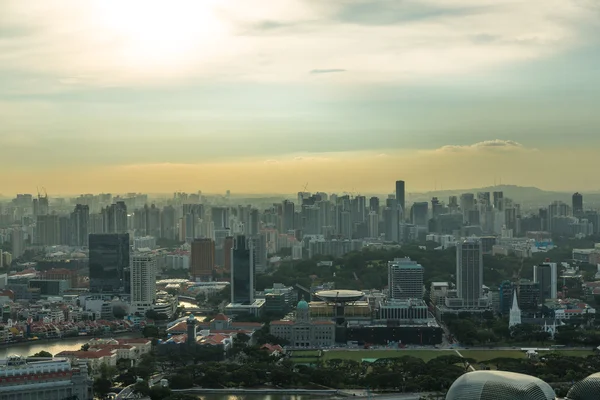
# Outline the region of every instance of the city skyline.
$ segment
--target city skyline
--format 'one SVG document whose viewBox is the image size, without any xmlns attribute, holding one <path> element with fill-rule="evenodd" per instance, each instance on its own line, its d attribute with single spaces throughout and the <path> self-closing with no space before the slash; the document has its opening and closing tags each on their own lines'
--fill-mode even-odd
<svg viewBox="0 0 600 400">
<path fill-rule="evenodd" d="M 169 192 L 201 188 L 208 192 L 295 193 L 308 181 L 315 188 L 337 191 L 387 192 L 388 182 L 402 176 L 409 192 L 431 190 L 440 181 L 445 189 L 488 186 L 496 179 L 524 186 L 538 186 L 549 190 L 594 191 L 594 148 L 600 145 L 600 138 L 593 130 L 600 120 L 595 111 L 600 85 L 597 72 L 599 9 L 594 1 L 512 2 L 503 6 L 490 1 L 346 1 L 326 2 L 283 0 L 275 7 L 260 0 L 244 2 L 222 1 L 93 1 L 55 0 L 35 4 L 9 0 L 0 3 L 0 144 L 6 166 L 0 173 L 3 194 L 22 192 L 36 186 L 52 188 L 53 193 L 112 192 Z"/>
</svg>

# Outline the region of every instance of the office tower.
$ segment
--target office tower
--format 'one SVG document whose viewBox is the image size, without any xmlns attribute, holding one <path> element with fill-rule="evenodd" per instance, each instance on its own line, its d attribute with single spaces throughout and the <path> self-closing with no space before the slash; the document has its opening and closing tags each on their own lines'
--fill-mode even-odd
<svg viewBox="0 0 600 400">
<path fill-rule="evenodd" d="M 89 242 L 89 236 L 90 232 L 89 225 L 90 220 L 89 207 L 88 205 L 77 204 L 74 210 L 71 214 L 70 220 L 71 226 L 71 246 L 87 247 Z"/>
<path fill-rule="evenodd" d="M 320 209 L 318 205 L 302 205 L 302 230 L 304 235 L 313 235 L 320 234 L 322 225 L 320 219 Z"/>
<path fill-rule="evenodd" d="M 245 236 L 239 235 L 235 238 L 232 258 L 231 279 L 231 302 L 239 304 L 251 304 L 254 300 L 254 263 L 253 256 L 252 241 L 247 241 Z"/>
<path fill-rule="evenodd" d="M 266 270 L 268 261 L 267 256 L 267 237 L 266 233 L 261 233 L 250 238 L 247 240 L 252 241 L 252 245 L 254 265 L 254 271 L 262 273 Z"/>
<path fill-rule="evenodd" d="M 433 197 L 431 201 L 432 209 L 432 218 L 437 218 L 440 214 L 444 213 L 444 206 L 439 200 L 437 197 Z"/>
<path fill-rule="evenodd" d="M 352 220 L 352 216 L 350 211 L 341 211 L 339 217 L 339 222 L 340 220 L 338 232 L 343 238 L 349 239 L 352 238 L 353 227 Z"/>
<path fill-rule="evenodd" d="M 377 213 L 379 213 L 380 202 L 378 197 L 371 197 L 369 200 L 369 211 L 373 211 Z"/>
<path fill-rule="evenodd" d="M 149 252 L 147 253 L 138 253 L 131 256 L 130 276 L 131 286 L 131 301 L 134 306 L 136 305 L 150 307 L 156 298 L 156 283 L 157 267 L 156 256 Z"/>
<path fill-rule="evenodd" d="M 71 220 L 70 216 L 64 215 L 59 217 L 59 244 L 64 245 L 72 245 L 72 233 Z"/>
<path fill-rule="evenodd" d="M 89 263 L 90 291 L 94 293 L 99 293 L 103 292 L 112 293 L 130 293 L 130 268 L 129 233 L 121 234 L 113 233 L 111 234 L 90 234 L 89 239 Z"/>
<path fill-rule="evenodd" d="M 579 193 L 578 192 L 573 194 L 572 199 L 572 206 L 573 214 L 576 215 L 580 215 L 583 211 L 583 196 Z"/>
<path fill-rule="evenodd" d="M 102 209 L 101 211 L 103 222 L 103 232 L 108 234 L 115 233 L 122 234 L 127 233 L 127 207 L 124 201 L 118 201 L 118 202 L 107 207 Z"/>
<path fill-rule="evenodd" d="M 175 208 L 171 205 L 164 207 L 161 213 L 161 222 L 160 224 L 161 228 L 161 232 L 160 237 L 172 240 L 176 238 L 176 227 Z"/>
<path fill-rule="evenodd" d="M 363 196 L 357 196 L 352 199 L 351 204 L 352 219 L 354 223 L 358 222 L 359 223 L 363 223 L 366 219 L 366 198 Z"/>
<path fill-rule="evenodd" d="M 211 207 L 211 219 L 214 225 L 214 229 L 221 229 L 229 227 L 229 209 L 226 207 Z"/>
<path fill-rule="evenodd" d="M 379 236 L 379 217 L 377 213 L 378 212 L 372 211 L 368 213 L 368 237 L 373 238 L 378 238 Z"/>
<path fill-rule="evenodd" d="M 459 207 L 458 198 L 457 196 L 449 196 L 449 200 L 448 207 L 450 213 L 455 213 L 457 212 Z"/>
<path fill-rule="evenodd" d="M 464 222 L 470 221 L 469 218 L 469 212 L 473 210 L 475 205 L 475 201 L 473 193 L 465 193 L 460 196 L 460 207 L 463 214 L 463 218 Z"/>
<path fill-rule="evenodd" d="M 36 223 L 36 238 L 35 243 L 39 245 L 50 246 L 59 244 L 60 238 L 60 224 L 58 215 L 38 215 Z"/>
<path fill-rule="evenodd" d="M 399 181 L 396 181 L 396 201 L 401 207 L 404 216 L 406 216 L 405 193 L 405 182 L 401 180 L 397 180 Z"/>
<path fill-rule="evenodd" d="M 483 254 L 481 242 L 476 239 L 469 239 L 457 245 L 456 260 L 456 273 L 457 297 L 463 300 L 464 307 L 477 307 L 479 298 L 481 298 L 483 281 Z"/>
<path fill-rule="evenodd" d="M 428 202 L 415 202 L 412 207 L 411 211 L 411 215 L 412 223 L 420 227 L 427 227 L 429 218 L 428 217 Z"/>
<path fill-rule="evenodd" d="M 418 299 L 422 299 L 424 294 L 423 283 L 424 268 L 421 265 L 407 257 L 408 258 L 397 258 L 393 261 L 388 261 L 388 286 L 390 299 L 407 299 L 411 298 Z"/>
<path fill-rule="evenodd" d="M 486 207 L 491 205 L 491 199 L 490 192 L 479 192 L 477 196 L 478 198 L 478 203 L 481 207 L 482 206 Z"/>
<path fill-rule="evenodd" d="M 211 280 L 215 264 L 215 242 L 211 239 L 203 238 L 205 239 L 195 239 L 191 245 L 191 274 L 193 279 L 198 280 Z"/>
<path fill-rule="evenodd" d="M 227 236 L 224 240 L 223 247 L 223 251 L 222 249 L 224 262 L 223 264 L 225 272 L 231 272 L 232 259 L 232 255 L 234 244 L 234 238 L 231 236 Z"/>
<path fill-rule="evenodd" d="M 286 233 L 291 230 L 295 229 L 294 222 L 295 206 L 293 202 L 286 200 L 283 202 L 282 219 L 282 224 L 283 228 L 281 233 Z"/>
<path fill-rule="evenodd" d="M 260 217 L 259 210 L 255 208 L 252 208 L 249 213 L 249 224 L 248 228 L 250 229 L 245 230 L 245 233 L 249 235 L 258 235 L 260 228 Z"/>
<path fill-rule="evenodd" d="M 23 232 L 20 227 L 14 227 L 11 234 L 12 248 L 12 255 L 13 259 L 17 259 L 21 257 L 24 253 L 25 247 Z"/>
<path fill-rule="evenodd" d="M 540 293 L 540 301 L 543 305 L 547 299 L 557 299 L 557 263 L 546 261 L 539 265 L 534 266 L 533 277 L 534 282 L 539 285 Z"/>
<path fill-rule="evenodd" d="M 494 191 L 493 194 L 493 204 L 494 208 L 500 211 L 503 211 L 503 192 L 501 191 Z"/>
</svg>

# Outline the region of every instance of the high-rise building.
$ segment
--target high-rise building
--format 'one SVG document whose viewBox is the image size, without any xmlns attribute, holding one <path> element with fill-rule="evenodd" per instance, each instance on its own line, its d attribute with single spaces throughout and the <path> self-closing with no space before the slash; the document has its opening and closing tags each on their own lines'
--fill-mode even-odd
<svg viewBox="0 0 600 400">
<path fill-rule="evenodd" d="M 145 253 L 136 253 L 131 256 L 131 265 L 130 269 L 131 277 L 131 302 L 134 307 L 139 308 L 149 309 L 156 299 L 156 279 L 157 271 L 156 256 L 150 252 Z"/>
<path fill-rule="evenodd" d="M 90 234 L 89 239 L 89 263 L 90 291 L 96 293 L 108 292 L 109 293 L 130 293 L 130 256 L 129 233 L 121 234 L 113 233 L 111 234 Z"/>
<path fill-rule="evenodd" d="M 60 227 L 59 216 L 54 214 L 51 215 L 45 214 L 37 216 L 36 227 L 36 239 L 35 243 L 39 245 L 50 246 L 59 244 L 60 240 Z"/>
<path fill-rule="evenodd" d="M 368 213 L 368 237 L 373 238 L 378 238 L 379 236 L 379 217 L 377 213 L 378 212 L 372 211 Z"/>
<path fill-rule="evenodd" d="M 248 230 L 247 228 L 245 231 L 246 234 L 254 236 L 254 235 L 258 235 L 260 227 L 260 219 L 259 210 L 255 208 L 250 209 L 249 218 Z"/>
<path fill-rule="evenodd" d="M 469 219 L 469 212 L 473 210 L 475 205 L 474 193 L 465 193 L 460 196 L 460 207 L 463 214 L 463 218 L 465 222 L 470 220 Z"/>
<path fill-rule="evenodd" d="M 231 302 L 238 304 L 251 304 L 254 300 L 254 262 L 253 257 L 254 253 L 252 248 L 253 242 L 247 241 L 245 236 L 240 235 L 235 238 L 233 252 L 231 274 Z"/>
<path fill-rule="evenodd" d="M 101 210 L 102 217 L 103 223 L 103 233 L 115 233 L 122 234 L 127 233 L 128 229 L 127 224 L 127 207 L 124 201 L 119 201 Z"/>
<path fill-rule="evenodd" d="M 24 238 L 22 229 L 19 227 L 14 227 L 11 234 L 12 248 L 12 255 L 14 259 L 18 259 L 23 255 L 25 248 Z"/>
<path fill-rule="evenodd" d="M 409 258 L 397 258 L 393 261 L 388 262 L 388 286 L 390 299 L 422 299 L 424 293 L 423 284 L 424 268 L 419 264 Z"/>
<path fill-rule="evenodd" d="M 90 232 L 89 225 L 90 214 L 88 205 L 77 204 L 74 210 L 71 214 L 70 222 L 71 224 L 71 246 L 83 246 L 87 247 L 89 243 L 89 236 Z"/>
<path fill-rule="evenodd" d="M 411 214 L 413 224 L 420 227 L 428 227 L 428 202 L 415 202 L 412 207 Z"/>
<path fill-rule="evenodd" d="M 252 246 L 253 253 L 252 257 L 254 261 L 254 271 L 262 273 L 266 270 L 268 262 L 267 255 L 267 237 L 266 233 L 262 233 L 251 237 L 247 239 L 253 241 Z"/>
<path fill-rule="evenodd" d="M 380 203 L 379 198 L 374 196 L 369 199 L 369 211 L 379 213 Z"/>
<path fill-rule="evenodd" d="M 539 285 L 540 295 L 540 303 L 544 304 L 547 299 L 557 299 L 557 264 L 552 262 L 547 261 L 539 265 L 533 266 L 533 279 L 535 283 Z"/>
<path fill-rule="evenodd" d="M 164 207 L 161 213 L 161 233 L 160 237 L 172 240 L 177 237 L 176 233 L 177 233 L 176 225 L 175 208 L 169 205 Z"/>
<path fill-rule="evenodd" d="M 494 191 L 493 194 L 493 204 L 494 208 L 500 211 L 503 211 L 503 192 L 501 191 Z"/>
<path fill-rule="evenodd" d="M 214 225 L 214 229 L 223 229 L 229 227 L 229 209 L 226 207 L 211 207 L 211 215 L 212 221 Z"/>
<path fill-rule="evenodd" d="M 224 239 L 223 248 L 223 257 L 224 261 L 223 265 L 226 272 L 230 272 L 231 270 L 232 262 L 232 258 L 234 243 L 234 239 L 232 236 L 228 236 Z"/>
<path fill-rule="evenodd" d="M 191 275 L 196 280 L 209 280 L 212 276 L 215 265 L 215 242 L 211 239 L 204 238 L 200 239 L 195 239 L 191 245 Z"/>
<path fill-rule="evenodd" d="M 406 212 L 405 195 L 405 183 L 403 180 L 399 180 L 397 181 L 396 182 L 396 200 L 397 204 L 399 204 L 402 209 L 403 214 L 405 219 L 407 214 Z"/>
<path fill-rule="evenodd" d="M 295 206 L 293 202 L 286 200 L 283 203 L 282 218 L 283 222 L 282 223 L 283 228 L 281 233 L 286 233 L 291 230 L 295 229 L 294 222 Z"/>
<path fill-rule="evenodd" d="M 482 296 L 483 276 L 483 256 L 482 245 L 480 241 L 476 239 L 468 239 L 457 245 L 456 262 L 456 271 L 457 297 L 463 300 L 463 306 L 468 307 L 477 307 L 479 300 Z"/>
<path fill-rule="evenodd" d="M 579 193 L 578 192 L 573 194 L 572 199 L 572 206 L 573 214 L 576 215 L 581 214 L 583 211 L 583 196 Z"/>
</svg>

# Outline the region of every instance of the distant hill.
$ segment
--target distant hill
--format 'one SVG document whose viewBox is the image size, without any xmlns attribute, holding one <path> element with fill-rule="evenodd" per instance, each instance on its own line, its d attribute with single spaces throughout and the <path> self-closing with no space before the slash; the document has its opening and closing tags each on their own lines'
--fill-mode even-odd
<svg viewBox="0 0 600 400">
<path fill-rule="evenodd" d="M 556 200 L 562 201 L 571 205 L 571 198 L 573 193 L 569 192 L 547 191 L 534 187 L 526 187 L 514 185 L 499 185 L 489 187 L 454 190 L 447 190 L 413 193 L 408 193 L 407 198 L 410 202 L 419 201 L 430 201 L 432 197 L 437 197 L 441 200 L 447 203 L 449 196 L 459 196 L 464 193 L 490 192 L 499 191 L 503 192 L 504 197 L 510 198 L 523 205 L 531 205 L 535 204 L 546 205 Z M 600 193 L 589 193 L 581 192 L 584 197 L 584 204 L 591 205 L 596 204 L 600 204 Z"/>
</svg>

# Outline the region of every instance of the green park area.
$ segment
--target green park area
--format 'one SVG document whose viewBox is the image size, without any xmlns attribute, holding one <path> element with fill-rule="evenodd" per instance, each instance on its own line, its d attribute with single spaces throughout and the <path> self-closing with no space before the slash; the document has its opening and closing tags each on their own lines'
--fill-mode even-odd
<svg viewBox="0 0 600 400">
<path fill-rule="evenodd" d="M 320 360 L 325 361 L 336 359 L 359 361 L 366 360 L 374 360 L 382 358 L 398 358 L 408 356 L 418 358 L 426 362 L 437 357 L 452 355 L 458 355 L 455 350 L 352 350 L 348 350 L 342 350 L 324 351 L 321 359 L 316 355 L 314 351 L 293 351 L 292 360 L 299 363 L 315 363 Z M 502 350 L 486 349 L 484 350 L 460 350 L 458 351 L 463 357 L 473 359 L 479 362 L 500 358 L 505 358 L 526 359 L 525 351 L 517 350 Z M 590 350 L 559 350 L 557 351 L 542 351 L 538 352 L 540 356 L 550 353 L 560 354 L 564 356 L 581 357 L 586 357 L 594 353 Z"/>
</svg>

